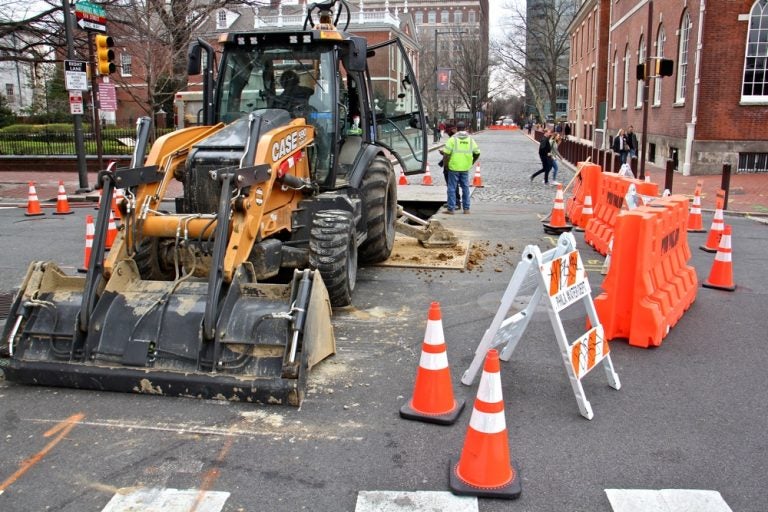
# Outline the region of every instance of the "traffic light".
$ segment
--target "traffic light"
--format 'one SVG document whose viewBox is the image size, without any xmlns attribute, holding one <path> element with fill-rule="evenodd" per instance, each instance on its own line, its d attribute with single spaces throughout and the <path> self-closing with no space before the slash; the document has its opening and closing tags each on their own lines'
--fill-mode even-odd
<svg viewBox="0 0 768 512">
<path fill-rule="evenodd" d="M 116 71 L 116 66 L 114 62 L 115 58 L 115 54 L 113 49 L 114 45 L 114 41 L 111 36 L 103 35 L 95 35 L 95 41 L 97 62 L 97 68 L 100 75 L 107 75 Z"/>
<path fill-rule="evenodd" d="M 636 70 L 636 76 L 638 81 L 642 81 L 646 79 L 647 74 L 646 73 L 646 65 L 645 63 L 641 63 L 637 65 Z"/>
<path fill-rule="evenodd" d="M 674 69 L 674 62 L 670 59 L 659 58 L 655 61 L 656 67 L 656 75 L 661 76 L 672 76 Z"/>
</svg>

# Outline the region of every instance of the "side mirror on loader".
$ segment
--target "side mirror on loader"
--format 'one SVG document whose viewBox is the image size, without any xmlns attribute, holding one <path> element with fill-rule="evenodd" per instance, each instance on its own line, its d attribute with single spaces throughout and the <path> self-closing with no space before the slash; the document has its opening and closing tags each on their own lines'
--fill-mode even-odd
<svg viewBox="0 0 768 512">
<path fill-rule="evenodd" d="M 196 41 L 191 43 L 188 52 L 188 66 L 187 71 L 189 75 L 197 75 L 202 73 L 202 48 L 199 43 Z"/>
</svg>

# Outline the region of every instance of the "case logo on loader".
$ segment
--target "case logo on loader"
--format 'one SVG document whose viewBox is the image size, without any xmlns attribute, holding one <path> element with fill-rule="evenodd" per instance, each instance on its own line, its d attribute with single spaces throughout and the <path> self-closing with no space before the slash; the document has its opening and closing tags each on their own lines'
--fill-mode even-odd
<svg viewBox="0 0 768 512">
<path fill-rule="evenodd" d="M 273 159 L 273 163 L 287 155 L 293 153 L 306 138 L 307 134 L 306 128 L 292 132 L 273 144 L 271 155 Z"/>
</svg>

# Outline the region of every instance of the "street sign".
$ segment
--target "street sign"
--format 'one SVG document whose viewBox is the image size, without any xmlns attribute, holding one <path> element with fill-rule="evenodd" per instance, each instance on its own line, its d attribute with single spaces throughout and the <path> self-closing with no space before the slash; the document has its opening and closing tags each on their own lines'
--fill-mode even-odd
<svg viewBox="0 0 768 512">
<path fill-rule="evenodd" d="M 80 115 L 84 114 L 82 92 L 78 90 L 73 90 L 69 92 L 69 98 L 70 108 L 71 114 L 76 115 Z"/>
<path fill-rule="evenodd" d="M 81 91 L 88 90 L 86 67 L 86 62 L 78 61 L 65 60 L 65 88 L 69 91 Z"/>
<path fill-rule="evenodd" d="M 78 26 L 82 29 L 102 32 L 106 32 L 106 12 L 102 6 L 85 1 L 75 3 L 75 14 Z"/>
<path fill-rule="evenodd" d="M 106 111 L 113 112 L 117 110 L 116 90 L 114 83 L 100 83 L 98 85 L 99 103 L 101 111 Z"/>
</svg>

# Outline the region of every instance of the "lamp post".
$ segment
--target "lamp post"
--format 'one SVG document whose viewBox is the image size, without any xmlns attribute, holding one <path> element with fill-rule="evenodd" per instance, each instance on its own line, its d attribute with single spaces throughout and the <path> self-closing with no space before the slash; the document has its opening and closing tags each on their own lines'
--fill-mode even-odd
<svg viewBox="0 0 768 512">
<path fill-rule="evenodd" d="M 436 29 L 434 35 L 434 68 L 435 90 L 435 99 L 436 109 L 440 110 L 439 109 L 438 102 L 438 58 L 438 36 L 441 34 L 465 34 L 469 32 L 466 30 L 448 30 L 442 31 Z M 435 121 L 438 120 L 436 116 Z"/>
</svg>

